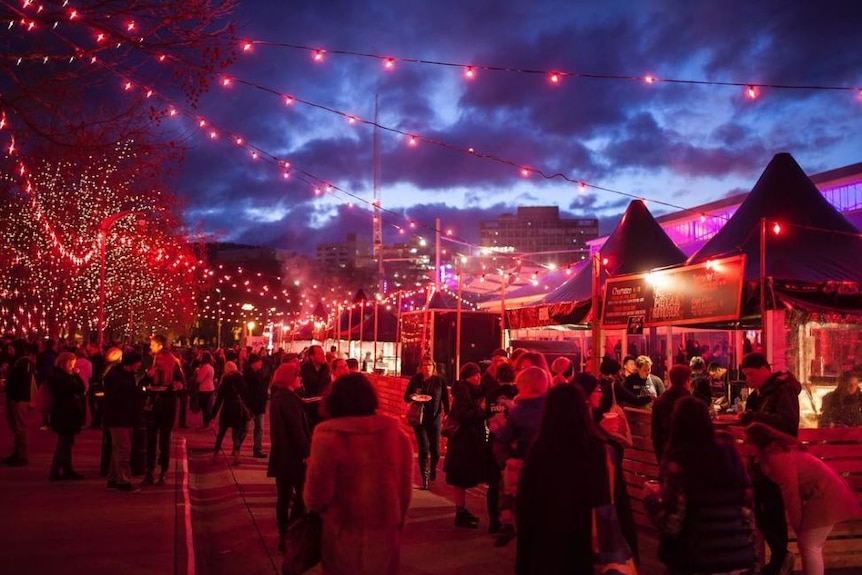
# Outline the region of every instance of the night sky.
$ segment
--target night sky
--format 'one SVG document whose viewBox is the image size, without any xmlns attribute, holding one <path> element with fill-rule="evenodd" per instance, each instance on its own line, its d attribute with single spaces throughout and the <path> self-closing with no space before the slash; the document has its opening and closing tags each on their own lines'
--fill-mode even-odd
<svg viewBox="0 0 862 575">
<path fill-rule="evenodd" d="M 675 209 L 652 200 L 687 208 L 750 189 L 774 153 L 789 151 L 809 174 L 862 161 L 862 100 L 858 90 L 759 88 L 756 99 L 747 98 L 748 83 L 852 88 L 862 86 L 859 34 L 862 4 L 851 0 L 824 2 L 775 0 L 707 2 L 651 1 L 554 1 L 508 2 L 483 0 L 274 2 L 270 0 L 242 0 L 235 16 L 238 37 L 256 42 L 226 73 L 234 79 L 229 87 L 213 85 L 196 112 L 218 130 L 244 136 L 246 143 L 292 164 L 292 175 L 287 181 L 274 163 L 252 160 L 246 149 L 191 129 L 190 149 L 177 184 L 189 227 L 212 238 L 311 253 L 318 242 L 342 241 L 348 230 L 371 236 L 373 127 L 349 121 L 335 111 L 373 121 L 375 94 L 379 100 L 379 125 L 430 140 L 410 145 L 408 136 L 378 129 L 385 243 L 398 240 L 396 227 L 418 222 L 418 233 L 427 237 L 435 217 L 465 240 L 478 242 L 478 220 L 495 218 L 519 205 L 558 205 L 566 217 L 599 216 L 603 233 L 610 231 L 632 196 L 646 198 L 654 216 Z M 566 73 L 663 78 L 744 84 L 727 86 L 570 76 Z M 405 62 L 404 58 L 476 66 L 475 78 L 467 80 L 464 67 Z M 518 165 L 568 178 L 522 177 Z M 316 198 L 313 189 L 320 181 L 334 183 L 335 191 Z M 387 70 L 382 59 L 332 52 L 337 51 L 392 57 L 395 65 Z M 287 45 L 326 49 L 322 62 L 314 62 L 312 51 Z M 511 72 L 482 69 L 489 66 L 538 72 Z M 549 80 L 551 70 L 564 73 L 559 84 Z M 278 94 L 298 99 L 289 107 Z"/>
</svg>

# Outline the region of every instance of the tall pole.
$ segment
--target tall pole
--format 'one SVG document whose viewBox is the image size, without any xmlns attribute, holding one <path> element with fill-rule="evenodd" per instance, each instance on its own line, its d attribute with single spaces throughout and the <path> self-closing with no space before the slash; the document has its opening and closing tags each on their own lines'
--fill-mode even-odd
<svg viewBox="0 0 862 575">
<path fill-rule="evenodd" d="M 377 259 L 378 269 L 378 293 L 383 295 L 385 287 L 384 268 L 384 260 L 382 242 L 381 200 L 379 187 L 380 181 L 379 140 L 379 111 L 378 96 L 375 94 L 375 113 L 374 117 L 373 146 L 373 212 L 374 216 L 373 227 L 373 251 Z"/>
<path fill-rule="evenodd" d="M 105 295 L 106 271 L 106 237 L 107 231 L 101 228 L 98 235 L 98 241 L 100 268 L 99 283 L 98 312 L 97 339 L 99 350 L 103 352 L 105 318 L 104 317 Z"/>
<path fill-rule="evenodd" d="M 439 291 L 441 256 L 441 242 L 440 219 L 436 217 L 435 222 L 435 262 L 433 283 L 435 292 Z"/>
<path fill-rule="evenodd" d="M 501 341 L 501 348 L 505 349 L 506 337 L 506 289 L 508 281 L 508 275 L 503 268 L 501 271 Z"/>
<path fill-rule="evenodd" d="M 766 282 L 766 218 L 761 218 L 760 227 L 759 266 L 760 300 L 761 330 L 761 347 L 768 358 L 769 354 L 767 344 L 768 339 L 767 335 L 768 331 L 766 293 L 767 295 Z"/>
<path fill-rule="evenodd" d="M 601 359 L 600 343 L 601 335 L 601 316 L 599 308 L 599 295 L 600 283 L 601 261 L 600 253 L 597 252 L 593 258 L 592 265 L 591 316 L 592 343 L 591 366 L 591 373 L 598 376 Z"/>
<path fill-rule="evenodd" d="M 401 316 L 402 292 L 400 289 L 397 294 L 396 328 L 395 335 L 395 373 L 399 373 L 401 372 L 399 364 L 400 348 Z"/>
<path fill-rule="evenodd" d="M 372 371 L 376 374 L 376 363 L 378 355 L 377 354 L 378 335 L 379 307 L 379 298 L 376 298 L 374 304 L 374 335 L 373 356 Z"/>
<path fill-rule="evenodd" d="M 459 258 L 458 275 L 458 287 L 456 315 L 456 327 L 455 360 L 455 378 L 460 377 L 461 357 L 461 346 L 462 314 L 462 287 L 463 283 L 462 279 L 463 275 L 463 263 Z"/>
</svg>

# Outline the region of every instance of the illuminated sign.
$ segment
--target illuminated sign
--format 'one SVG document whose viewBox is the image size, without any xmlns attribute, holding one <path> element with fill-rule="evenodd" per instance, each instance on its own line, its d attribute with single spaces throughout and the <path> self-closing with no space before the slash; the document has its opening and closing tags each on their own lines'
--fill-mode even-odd
<svg viewBox="0 0 862 575">
<path fill-rule="evenodd" d="M 681 325 L 723 321 L 737 319 L 740 313 L 745 257 L 745 255 L 709 261 L 700 264 L 612 278 L 606 281 L 601 322 L 604 327 L 631 329 L 636 326 Z"/>
</svg>

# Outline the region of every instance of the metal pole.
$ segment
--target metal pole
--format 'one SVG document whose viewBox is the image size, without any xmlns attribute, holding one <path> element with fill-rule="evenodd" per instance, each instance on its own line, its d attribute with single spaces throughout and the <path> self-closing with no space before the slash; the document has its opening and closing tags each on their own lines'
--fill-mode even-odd
<svg viewBox="0 0 862 575">
<path fill-rule="evenodd" d="M 456 312 L 456 321 L 455 366 L 455 374 L 453 374 L 455 378 L 460 377 L 461 355 L 461 340 L 462 318 L 462 287 L 463 265 L 459 262 L 458 275 L 458 296 Z"/>
<path fill-rule="evenodd" d="M 401 319 L 402 292 L 400 289 L 397 294 L 396 326 L 395 337 L 395 373 L 401 373 L 399 362 L 400 353 Z"/>
<path fill-rule="evenodd" d="M 601 358 L 600 342 L 601 336 L 601 317 L 599 306 L 600 270 L 600 253 L 597 252 L 593 258 L 592 267 L 593 271 L 592 278 L 591 322 L 592 336 L 591 373 L 598 377 Z"/>
<path fill-rule="evenodd" d="M 355 304 L 350 306 L 348 323 L 347 342 L 347 357 L 350 358 L 351 356 L 351 349 L 352 327 L 353 309 Z"/>
<path fill-rule="evenodd" d="M 440 219 L 436 217 L 435 222 L 435 261 L 434 276 L 433 280 L 435 293 L 440 289 L 439 281 L 440 281 L 441 249 L 441 242 Z"/>
<path fill-rule="evenodd" d="M 379 299 L 375 299 L 374 306 L 374 335 L 373 356 L 372 371 L 376 373 L 377 350 L 378 338 L 378 323 L 379 303 Z"/>
<path fill-rule="evenodd" d="M 766 287 L 766 218 L 761 218 L 760 227 L 759 266 L 760 300 L 761 330 L 761 344 L 764 354 L 769 355 L 767 343 L 768 339 L 768 330 L 766 296 L 767 292 Z"/>
<path fill-rule="evenodd" d="M 358 345 L 359 349 L 360 362 L 364 360 L 362 349 L 363 340 L 364 334 L 364 323 L 365 299 L 360 304 L 359 334 L 359 341 Z"/>
<path fill-rule="evenodd" d="M 104 316 L 105 294 L 106 270 L 106 237 L 107 231 L 102 227 L 99 232 L 98 241 L 100 264 L 100 273 L 98 307 L 97 340 L 100 352 L 103 350 L 105 321 Z"/>
<path fill-rule="evenodd" d="M 505 270 L 501 270 L 501 343 L 501 348 L 505 349 L 506 337 L 506 289 L 508 281 L 508 274 L 505 273 Z"/>
</svg>

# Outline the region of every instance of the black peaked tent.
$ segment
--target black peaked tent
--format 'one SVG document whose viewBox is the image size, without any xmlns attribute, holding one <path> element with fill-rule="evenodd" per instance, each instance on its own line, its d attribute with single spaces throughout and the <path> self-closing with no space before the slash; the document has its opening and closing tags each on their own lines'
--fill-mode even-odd
<svg viewBox="0 0 862 575">
<path fill-rule="evenodd" d="M 715 258 L 744 253 L 746 257 L 743 316 L 759 313 L 759 290 L 761 253 L 765 254 L 765 275 L 768 289 L 767 308 L 773 308 L 779 305 L 814 312 L 832 311 L 859 314 L 862 310 L 862 297 L 858 292 L 862 280 L 862 238 L 855 227 L 827 201 L 789 153 L 779 153 L 773 157 L 747 197 L 723 228 L 688 260 L 689 264 L 699 263 Z M 765 245 L 761 246 L 761 226 L 766 221 Z M 780 227 L 777 234 L 774 229 L 776 223 Z"/>
<path fill-rule="evenodd" d="M 601 267 L 600 285 L 604 285 L 607 277 L 643 272 L 656 268 L 676 265 L 685 261 L 686 256 L 673 242 L 659 225 L 641 200 L 632 200 L 621 220 L 601 249 L 601 257 L 608 262 Z M 507 311 L 508 327 L 512 329 L 553 325 L 582 323 L 588 316 L 591 306 L 593 269 L 591 265 L 585 265 L 571 278 L 546 296 L 539 305 Z"/>
</svg>

